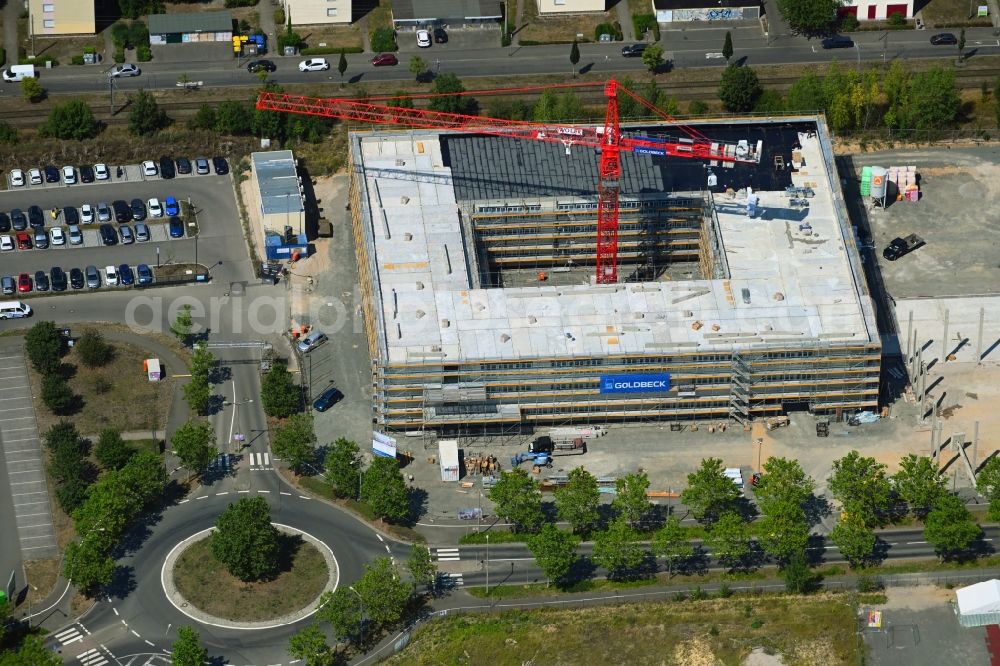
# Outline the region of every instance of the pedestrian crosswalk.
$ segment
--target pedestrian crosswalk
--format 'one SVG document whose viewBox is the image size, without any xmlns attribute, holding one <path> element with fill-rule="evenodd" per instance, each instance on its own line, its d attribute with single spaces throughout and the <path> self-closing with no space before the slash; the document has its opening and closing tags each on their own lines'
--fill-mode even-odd
<svg viewBox="0 0 1000 666">
<path fill-rule="evenodd" d="M 464 585 L 463 574 L 459 573 L 441 573 L 446 579 L 444 582 L 444 587 L 448 588 L 461 587 Z"/>
<path fill-rule="evenodd" d="M 441 562 L 450 561 L 459 561 L 460 557 L 459 548 L 435 548 L 434 553 L 436 560 Z"/>
<path fill-rule="evenodd" d="M 91 649 L 77 655 L 77 659 L 85 666 L 103 666 L 109 663 L 109 661 L 104 654 L 97 649 Z"/>
<path fill-rule="evenodd" d="M 56 640 L 63 645 L 68 645 L 75 642 L 83 640 L 85 633 L 89 635 L 89 632 L 81 625 L 76 624 L 55 634 Z"/>
<path fill-rule="evenodd" d="M 264 452 L 260 453 L 252 452 L 249 454 L 251 470 L 257 471 L 264 470 L 273 470 L 269 452 Z"/>
<path fill-rule="evenodd" d="M 230 454 L 226 453 L 220 453 L 209 463 L 209 470 L 215 472 L 226 472 L 230 469 L 232 462 Z"/>
</svg>

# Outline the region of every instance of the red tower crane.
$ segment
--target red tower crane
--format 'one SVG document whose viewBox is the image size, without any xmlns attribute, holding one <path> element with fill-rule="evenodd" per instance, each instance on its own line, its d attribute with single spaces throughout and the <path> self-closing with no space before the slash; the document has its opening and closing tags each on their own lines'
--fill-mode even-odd
<svg viewBox="0 0 1000 666">
<path fill-rule="evenodd" d="M 721 162 L 760 162 L 760 142 L 754 147 L 744 140 L 735 145 L 714 142 L 692 128 L 676 125 L 688 137 L 674 141 L 661 138 L 623 135 L 619 121 L 618 92 L 626 94 L 648 110 L 668 121 L 672 119 L 646 100 L 612 80 L 605 82 L 603 90 L 607 103 L 603 127 L 521 121 L 394 106 L 377 103 L 401 97 L 369 98 L 365 100 L 308 97 L 284 93 L 262 92 L 256 102 L 256 109 L 301 114 L 366 123 L 441 130 L 450 130 L 512 138 L 561 143 L 567 146 L 582 146 L 599 150 L 598 215 L 596 252 L 596 279 L 598 283 L 617 283 L 617 255 L 621 161 L 621 151 L 710 160 Z M 471 95 L 518 93 L 555 88 L 587 87 L 594 84 L 569 84 L 561 86 L 470 91 L 462 94 Z M 433 95 L 413 95 L 414 99 Z"/>
</svg>

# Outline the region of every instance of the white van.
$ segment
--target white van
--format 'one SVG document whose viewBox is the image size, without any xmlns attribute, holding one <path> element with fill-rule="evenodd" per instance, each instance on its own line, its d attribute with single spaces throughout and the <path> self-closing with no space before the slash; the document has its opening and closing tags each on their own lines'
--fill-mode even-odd
<svg viewBox="0 0 1000 666">
<path fill-rule="evenodd" d="M 7 82 L 19 82 L 28 77 L 37 78 L 36 71 L 34 65 L 13 65 L 2 71 L 2 79 Z"/>
<path fill-rule="evenodd" d="M 28 317 L 32 314 L 32 310 L 30 306 L 20 301 L 8 301 L 6 302 L 0 302 L 0 319 L 11 319 Z"/>
</svg>

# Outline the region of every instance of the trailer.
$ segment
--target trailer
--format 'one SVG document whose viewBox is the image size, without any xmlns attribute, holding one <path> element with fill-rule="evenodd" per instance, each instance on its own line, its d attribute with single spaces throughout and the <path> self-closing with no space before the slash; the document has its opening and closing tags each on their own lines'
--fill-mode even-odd
<svg viewBox="0 0 1000 666">
<path fill-rule="evenodd" d="M 557 452 L 568 455 L 583 454 L 587 449 L 585 440 L 579 437 L 572 439 L 553 440 L 550 436 L 543 436 L 536 439 L 529 444 L 529 453 L 547 453 L 551 455 Z"/>
<path fill-rule="evenodd" d="M 897 237 L 893 239 L 883 251 L 883 257 L 890 261 L 894 261 L 925 245 L 925 240 L 915 234 L 910 234 L 904 237 Z"/>
<path fill-rule="evenodd" d="M 458 440 L 439 440 L 439 456 L 441 475 L 441 480 L 445 482 L 451 482 L 458 481 L 460 477 Z"/>
</svg>

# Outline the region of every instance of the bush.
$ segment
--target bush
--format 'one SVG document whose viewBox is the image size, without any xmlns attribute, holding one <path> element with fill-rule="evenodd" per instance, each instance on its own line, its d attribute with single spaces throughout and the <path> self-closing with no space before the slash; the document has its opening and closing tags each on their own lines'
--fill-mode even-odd
<svg viewBox="0 0 1000 666">
<path fill-rule="evenodd" d="M 0 47 L 0 66 L 2 66 L 6 64 L 6 53 L 5 48 Z"/>
<path fill-rule="evenodd" d="M 225 0 L 224 4 L 225 8 L 252 7 L 257 4 L 257 0 Z"/>
<path fill-rule="evenodd" d="M 620 41 L 623 39 L 623 35 L 619 22 L 615 22 L 613 23 L 602 23 L 595 27 L 595 40 L 599 41 L 602 34 L 610 34 L 615 41 Z"/>
<path fill-rule="evenodd" d="M 893 27 L 898 28 L 906 26 L 906 21 L 905 17 L 902 13 L 898 12 L 893 12 L 888 18 L 888 25 Z"/>
<path fill-rule="evenodd" d="M 732 591 L 730 587 L 727 583 L 722 583 L 719 588 L 718 593 L 719 598 L 728 598 L 732 596 Z"/>
<path fill-rule="evenodd" d="M 280 8 L 275 9 L 273 15 L 274 21 L 276 25 L 284 25 L 286 22 L 286 17 L 285 12 L 283 7 L 278 7 Z"/>
<path fill-rule="evenodd" d="M 868 576 L 859 576 L 857 582 L 857 590 L 861 593 L 868 593 L 877 592 L 883 590 L 884 586 L 880 579 Z"/>
<path fill-rule="evenodd" d="M 658 42 L 660 38 L 660 33 L 655 14 L 650 13 L 646 14 L 632 14 L 632 20 L 635 33 L 638 37 L 648 30 L 652 32 L 654 40 Z"/>
<path fill-rule="evenodd" d="M 125 61 L 124 46 L 116 46 L 113 55 L 113 60 L 117 63 L 122 63 Z"/>
<path fill-rule="evenodd" d="M 69 412 L 75 400 L 75 396 L 63 377 L 58 374 L 48 374 L 43 377 L 41 395 L 43 403 L 55 414 L 63 414 Z"/>
<path fill-rule="evenodd" d="M 124 48 L 128 41 L 130 31 L 127 25 L 123 22 L 117 22 L 112 26 L 111 31 L 112 39 L 115 46 Z"/>
<path fill-rule="evenodd" d="M 305 56 L 314 56 L 334 54 L 338 54 L 343 51 L 345 53 L 364 53 L 363 47 L 343 47 L 329 46 L 327 47 L 311 47 L 300 49 L 299 54 Z"/>
<path fill-rule="evenodd" d="M 43 67 L 46 62 L 50 62 L 53 67 L 59 65 L 59 61 L 53 57 L 48 57 L 40 56 L 35 58 L 20 58 L 18 64 L 25 65 L 37 65 Z"/>
<path fill-rule="evenodd" d="M 112 360 L 114 353 L 113 347 L 105 341 L 101 333 L 93 329 L 86 329 L 75 343 L 74 348 L 79 356 L 82 363 L 89 368 L 102 367 Z"/>
<path fill-rule="evenodd" d="M 138 62 L 148 62 L 152 60 L 152 56 L 151 47 L 147 45 L 141 45 L 136 48 L 136 54 Z"/>
<path fill-rule="evenodd" d="M 65 340 L 60 329 L 58 329 L 52 321 L 40 321 L 29 330 L 25 337 L 25 351 L 34 369 L 41 374 L 47 375 L 56 373 L 60 369 L 62 355 L 65 349 Z"/>
<path fill-rule="evenodd" d="M 688 114 L 695 116 L 706 115 L 709 111 L 709 107 L 707 103 L 701 100 L 693 100 L 689 103 L 688 110 Z"/>
<path fill-rule="evenodd" d="M 84 55 L 74 55 L 71 59 L 71 65 L 84 65 Z"/>
<path fill-rule="evenodd" d="M 44 137 L 53 137 L 66 140 L 80 140 L 91 138 L 96 135 L 99 129 L 91 109 L 87 103 L 81 100 L 74 100 L 53 107 L 46 122 L 38 128 L 40 135 Z"/>
<path fill-rule="evenodd" d="M 4 121 L 0 121 L 0 143 L 12 144 L 18 142 L 18 131 L 8 123 Z"/>
<path fill-rule="evenodd" d="M 395 38 L 395 33 L 391 28 L 385 27 L 380 27 L 372 31 L 370 37 L 372 52 L 395 52 L 398 48 Z"/>
<path fill-rule="evenodd" d="M 845 14 L 840 21 L 840 32 L 851 32 L 859 30 L 860 24 L 855 14 Z"/>
<path fill-rule="evenodd" d="M 278 35 L 278 40 L 279 53 L 283 53 L 285 47 L 292 47 L 299 48 L 302 44 L 303 40 L 299 34 L 293 31 L 287 31 L 287 30 Z"/>
</svg>

